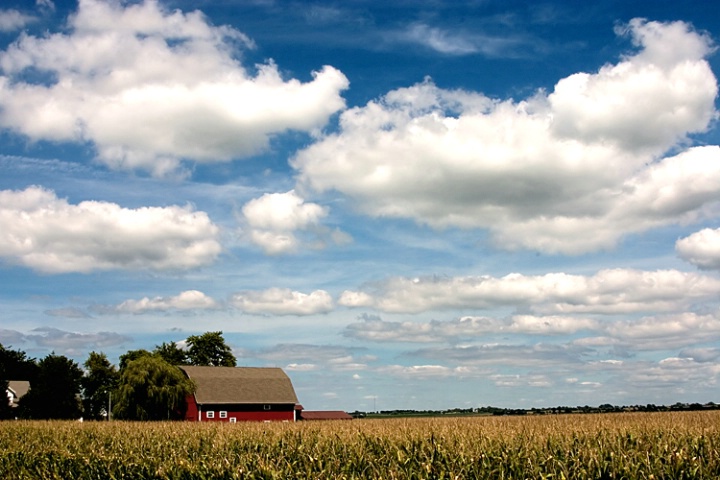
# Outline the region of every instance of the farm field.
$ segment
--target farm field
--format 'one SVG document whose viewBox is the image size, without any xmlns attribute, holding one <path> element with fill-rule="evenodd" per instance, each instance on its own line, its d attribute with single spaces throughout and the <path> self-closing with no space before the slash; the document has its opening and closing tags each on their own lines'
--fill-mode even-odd
<svg viewBox="0 0 720 480">
<path fill-rule="evenodd" d="M 720 479 L 720 411 L 700 412 L 679 412 L 493 417 L 427 418 L 331 422 L 226 424 L 192 423 L 73 422 L 9 421 L 0 423 L 0 478 L 25 479 L 243 479 L 347 478 L 420 479 L 544 479 Z"/>
</svg>

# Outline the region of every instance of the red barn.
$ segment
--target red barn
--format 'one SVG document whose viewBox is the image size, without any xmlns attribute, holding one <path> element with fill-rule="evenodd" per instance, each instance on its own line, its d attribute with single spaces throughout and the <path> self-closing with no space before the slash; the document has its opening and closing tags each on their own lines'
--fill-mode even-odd
<svg viewBox="0 0 720 480">
<path fill-rule="evenodd" d="M 186 375 L 195 383 L 196 389 L 194 394 L 188 397 L 185 419 L 189 421 L 214 421 L 227 422 L 250 421 L 295 421 L 298 400 L 289 377 L 279 368 L 231 367 L 180 366 Z"/>
</svg>

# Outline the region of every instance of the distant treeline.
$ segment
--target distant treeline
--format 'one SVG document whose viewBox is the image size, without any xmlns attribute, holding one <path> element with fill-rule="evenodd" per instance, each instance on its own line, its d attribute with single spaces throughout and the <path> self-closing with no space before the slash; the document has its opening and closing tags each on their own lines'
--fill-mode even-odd
<svg viewBox="0 0 720 480">
<path fill-rule="evenodd" d="M 652 404 L 642 405 L 620 406 L 605 404 L 598 406 L 562 406 L 542 408 L 518 409 L 495 407 L 490 406 L 464 409 L 458 408 L 443 410 L 385 410 L 374 412 L 355 411 L 350 414 L 356 418 L 428 416 L 454 416 L 477 415 L 533 415 L 566 414 L 610 413 L 631 412 L 655 412 L 680 411 L 719 410 L 720 405 L 710 402 L 705 404 L 695 403 L 678 403 L 670 405 L 658 405 Z"/>
</svg>

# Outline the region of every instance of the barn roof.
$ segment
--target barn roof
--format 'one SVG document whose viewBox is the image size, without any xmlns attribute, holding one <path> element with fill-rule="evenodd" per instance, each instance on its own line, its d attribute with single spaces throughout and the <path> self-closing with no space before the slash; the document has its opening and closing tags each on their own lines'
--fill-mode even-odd
<svg viewBox="0 0 720 480">
<path fill-rule="evenodd" d="M 298 400 L 291 382 L 289 378 L 281 368 L 192 366 L 181 366 L 181 368 L 196 385 L 195 400 L 198 404 L 297 404 Z"/>
</svg>

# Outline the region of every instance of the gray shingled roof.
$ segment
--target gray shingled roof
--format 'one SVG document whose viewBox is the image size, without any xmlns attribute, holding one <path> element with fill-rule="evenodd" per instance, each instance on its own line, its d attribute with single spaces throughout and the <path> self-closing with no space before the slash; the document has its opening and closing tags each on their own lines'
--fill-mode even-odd
<svg viewBox="0 0 720 480">
<path fill-rule="evenodd" d="M 231 367 L 182 366 L 180 367 L 196 385 L 195 397 L 197 404 L 294 404 L 298 402 L 293 386 L 288 376 L 279 368 Z"/>
</svg>

